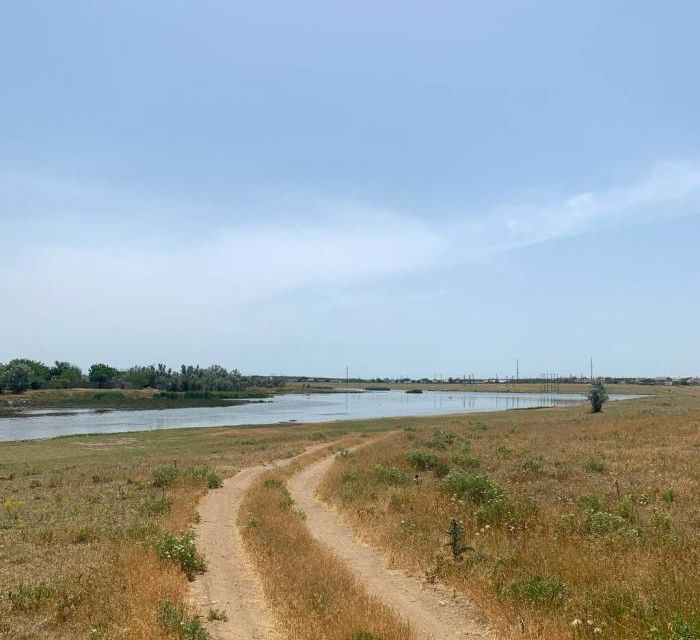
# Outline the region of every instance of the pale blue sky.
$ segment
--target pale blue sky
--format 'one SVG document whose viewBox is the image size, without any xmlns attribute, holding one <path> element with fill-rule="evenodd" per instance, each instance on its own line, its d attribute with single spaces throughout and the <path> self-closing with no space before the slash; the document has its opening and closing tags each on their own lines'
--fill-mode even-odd
<svg viewBox="0 0 700 640">
<path fill-rule="evenodd" d="M 591 354 L 600 374 L 700 375 L 700 160 L 699 5 L 695 2 L 333 2 L 123 1 L 118 3 L 26 1 L 4 5 L 0 21 L 0 362 L 18 355 L 89 363 L 215 362 L 257 373 L 343 374 L 346 363 L 355 375 L 512 375 L 518 356 L 523 374 L 585 372 Z"/>
</svg>

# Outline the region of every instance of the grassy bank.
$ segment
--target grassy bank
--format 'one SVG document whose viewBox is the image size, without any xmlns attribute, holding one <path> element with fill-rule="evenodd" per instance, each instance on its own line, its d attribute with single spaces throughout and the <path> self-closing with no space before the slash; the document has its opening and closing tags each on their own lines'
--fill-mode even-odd
<svg viewBox="0 0 700 640">
<path fill-rule="evenodd" d="M 272 396 L 264 389 L 248 389 L 244 391 L 217 392 L 213 391 L 165 392 L 149 389 L 113 390 L 74 389 L 70 390 L 29 390 L 21 394 L 0 393 L 0 416 L 16 416 L 27 410 L 57 409 L 132 410 L 151 410 L 209 406 L 229 406 L 237 401 L 242 401 L 268 398 Z"/>
<path fill-rule="evenodd" d="M 297 511 L 286 487 L 286 480 L 304 464 L 329 454 L 323 450 L 299 459 L 287 468 L 268 472 L 247 493 L 239 515 L 239 522 L 245 542 L 261 576 L 264 588 L 288 637 L 298 640 L 380 640 L 412 640 L 413 636 L 407 627 L 389 609 L 367 593 L 352 575 L 349 570 L 332 552 L 311 537 L 305 526 L 303 513 Z"/>
<path fill-rule="evenodd" d="M 700 390 L 680 388 L 644 400 L 607 404 L 603 414 L 592 415 L 584 407 L 429 418 L 391 438 L 338 461 L 322 489 L 324 497 L 335 504 L 363 537 L 384 548 L 396 563 L 431 580 L 441 580 L 468 594 L 507 631 L 516 630 L 522 638 L 553 638 L 606 637 L 619 639 L 684 640 L 700 637 L 700 583 L 697 578 L 700 553 Z"/>
</svg>

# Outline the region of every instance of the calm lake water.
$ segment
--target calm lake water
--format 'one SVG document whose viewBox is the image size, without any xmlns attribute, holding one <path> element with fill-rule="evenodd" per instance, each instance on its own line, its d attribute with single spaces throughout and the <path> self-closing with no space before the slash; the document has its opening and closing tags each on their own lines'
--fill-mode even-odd
<svg viewBox="0 0 700 640">
<path fill-rule="evenodd" d="M 402 391 L 382 392 L 278 395 L 267 401 L 224 407 L 204 407 L 160 410 L 95 412 L 91 410 L 53 411 L 34 411 L 22 417 L 0 418 L 0 441 L 44 438 L 77 434 L 109 433 L 177 428 L 273 424 L 294 422 L 311 423 L 341 420 L 409 416 L 423 416 L 458 413 L 498 411 L 502 410 L 573 405 L 586 402 L 585 396 L 576 394 L 485 393 L 471 392 L 425 392 L 421 394 L 408 394 Z M 616 395 L 612 401 L 637 397 Z"/>
</svg>

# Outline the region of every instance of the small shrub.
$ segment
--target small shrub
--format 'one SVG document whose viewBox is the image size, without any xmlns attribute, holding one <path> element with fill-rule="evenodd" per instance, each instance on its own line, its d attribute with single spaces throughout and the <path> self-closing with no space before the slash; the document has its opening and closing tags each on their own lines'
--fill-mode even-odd
<svg viewBox="0 0 700 640">
<path fill-rule="evenodd" d="M 210 621 L 224 621 L 229 620 L 227 616 L 226 611 L 219 609 L 213 608 L 209 610 L 207 618 Z"/>
<path fill-rule="evenodd" d="M 658 625 L 650 631 L 647 640 L 700 640 L 700 607 L 687 614 L 683 614 L 677 613 L 673 615 L 671 621 L 666 625 Z M 661 627 L 666 627 L 666 630 L 662 631 Z"/>
<path fill-rule="evenodd" d="M 315 431 L 310 434 L 310 439 L 316 441 L 325 441 L 328 439 L 327 438 L 326 434 L 320 431 Z"/>
<path fill-rule="evenodd" d="M 383 637 L 373 633 L 365 631 L 357 631 L 352 634 L 349 638 L 349 640 L 384 640 Z"/>
<path fill-rule="evenodd" d="M 606 470 L 606 466 L 600 459 L 594 458 L 589 458 L 584 465 L 584 469 L 590 472 L 603 474 Z"/>
<path fill-rule="evenodd" d="M 448 474 L 440 483 L 442 488 L 455 494 L 461 499 L 466 499 L 478 507 L 474 513 L 479 524 L 491 524 L 514 519 L 516 515 L 516 510 L 502 487 L 485 476 L 481 475 L 469 475 L 453 471 Z"/>
<path fill-rule="evenodd" d="M 172 464 L 170 465 L 164 465 L 156 467 L 152 470 L 153 486 L 163 488 L 171 486 L 178 476 L 180 472 L 177 465 Z"/>
<path fill-rule="evenodd" d="M 661 494 L 661 499 L 665 502 L 669 504 L 675 502 L 676 498 L 676 495 L 674 491 L 670 489 L 668 489 Z"/>
<path fill-rule="evenodd" d="M 662 534 L 670 532 L 671 528 L 671 518 L 667 514 L 660 512 L 655 512 L 651 519 L 651 527 L 655 533 Z"/>
<path fill-rule="evenodd" d="M 183 640 L 209 640 L 210 637 L 202 625 L 199 619 L 195 617 L 189 617 L 184 607 L 174 605 L 169 599 L 165 598 L 158 603 L 157 619 L 161 627 L 168 631 L 174 633 Z"/>
<path fill-rule="evenodd" d="M 531 576 L 517 581 L 513 582 L 508 589 L 508 594 L 512 597 L 521 600 L 525 600 L 537 605 L 552 605 L 561 600 L 565 597 L 567 590 L 566 583 L 560 579 L 556 578 L 546 578 L 539 576 Z"/>
<path fill-rule="evenodd" d="M 283 489 L 285 486 L 284 482 L 278 478 L 266 478 L 263 482 L 264 487 L 268 489 Z"/>
<path fill-rule="evenodd" d="M 400 485 L 408 483 L 408 475 L 403 471 L 395 467 L 389 467 L 382 465 L 377 465 L 374 469 L 374 474 L 378 481 L 390 485 Z"/>
<path fill-rule="evenodd" d="M 480 505 L 499 498 L 503 497 L 505 493 L 501 486 L 482 475 L 469 475 L 453 471 L 446 476 L 441 482 L 441 486 L 445 489 L 458 494 L 460 497 L 468 499 L 475 504 Z"/>
<path fill-rule="evenodd" d="M 96 531 L 89 527 L 82 527 L 74 534 L 72 539 L 74 543 L 81 544 L 97 541 L 99 537 Z"/>
<path fill-rule="evenodd" d="M 506 459 L 511 458 L 512 452 L 505 443 L 500 443 L 496 448 L 496 452 L 501 458 Z"/>
<path fill-rule="evenodd" d="M 141 507 L 144 512 L 149 515 L 162 515 L 168 513 L 170 510 L 170 501 L 164 498 L 158 498 L 156 499 L 146 499 L 141 503 Z"/>
<path fill-rule="evenodd" d="M 600 498 L 594 495 L 590 495 L 588 496 L 583 496 L 579 497 L 577 501 L 580 506 L 587 511 L 594 512 L 604 511 L 604 506 Z"/>
<path fill-rule="evenodd" d="M 3 502 L 3 510 L 7 517 L 13 520 L 17 520 L 19 518 L 19 514 L 23 507 L 24 503 L 20 501 L 15 501 L 11 499 L 5 499 Z"/>
<path fill-rule="evenodd" d="M 425 443 L 426 446 L 433 448 L 446 449 L 456 441 L 457 437 L 455 434 L 438 430 L 430 436 L 430 437 Z"/>
<path fill-rule="evenodd" d="M 544 468 L 544 463 L 543 459 L 539 458 L 535 459 L 529 458 L 522 463 L 521 468 L 524 471 L 530 472 L 537 473 L 541 472 Z"/>
<path fill-rule="evenodd" d="M 406 454 L 406 458 L 409 463 L 417 469 L 424 471 L 435 467 L 439 463 L 439 458 L 434 454 L 415 449 L 410 451 Z"/>
<path fill-rule="evenodd" d="M 203 572 L 206 567 L 204 560 L 197 552 L 195 546 L 195 535 L 193 531 L 184 531 L 179 535 L 168 532 L 163 532 L 159 538 L 157 538 L 154 545 L 158 556 L 162 559 L 170 559 L 178 562 L 181 568 L 188 578 L 192 579 L 195 573 Z"/>
<path fill-rule="evenodd" d="M 592 535 L 600 536 L 615 533 L 622 535 L 638 536 L 642 530 L 637 526 L 629 525 L 627 521 L 621 516 L 604 511 L 589 512 L 589 513 L 583 525 L 583 529 L 585 533 Z"/>
<path fill-rule="evenodd" d="M 221 477 L 215 472 L 211 471 L 206 475 L 207 483 L 207 488 L 212 489 L 219 488 L 223 486 L 223 481 Z"/>
<path fill-rule="evenodd" d="M 8 598 L 10 602 L 10 608 L 15 611 L 28 611 L 37 609 L 43 600 L 53 597 L 55 594 L 55 590 L 47 584 L 41 582 L 34 585 L 26 584 L 21 584 L 7 592 Z"/>
</svg>

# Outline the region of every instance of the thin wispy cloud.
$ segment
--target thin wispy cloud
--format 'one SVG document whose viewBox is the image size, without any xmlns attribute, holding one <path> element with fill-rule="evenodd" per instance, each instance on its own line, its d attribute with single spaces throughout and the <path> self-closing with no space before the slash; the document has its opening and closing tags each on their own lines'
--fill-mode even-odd
<svg viewBox="0 0 700 640">
<path fill-rule="evenodd" d="M 501 209 L 466 224 L 473 257 L 482 257 L 558 239 L 574 236 L 621 224 L 638 224 L 684 216 L 700 214 L 700 165 L 688 162 L 660 162 L 652 167 L 645 176 L 635 184 L 598 191 L 588 191 L 570 195 L 557 202 L 539 206 L 524 204 Z"/>
</svg>

